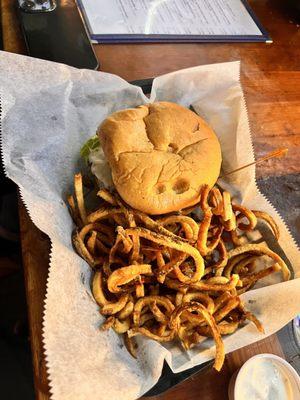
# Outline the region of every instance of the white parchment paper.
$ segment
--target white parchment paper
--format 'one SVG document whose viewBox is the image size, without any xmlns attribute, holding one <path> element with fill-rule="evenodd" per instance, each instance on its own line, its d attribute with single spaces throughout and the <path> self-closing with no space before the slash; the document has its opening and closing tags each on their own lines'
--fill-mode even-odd
<svg viewBox="0 0 300 400">
<path fill-rule="evenodd" d="M 44 319 L 44 343 L 52 396 L 54 400 L 120 399 L 125 400 L 135 399 L 152 387 L 159 378 L 165 358 L 174 372 L 178 372 L 211 359 L 214 355 L 214 344 L 208 339 L 197 348 L 185 353 L 176 345 L 163 346 L 151 340 L 139 338 L 138 360 L 131 359 L 119 338 L 114 332 L 99 332 L 99 326 L 102 318 L 90 293 L 90 271 L 88 266 L 73 250 L 71 242 L 72 222 L 65 203 L 66 195 L 71 191 L 74 172 L 80 171 L 79 151 L 83 143 L 94 134 L 99 123 L 113 111 L 142 104 L 149 101 L 140 89 L 113 75 L 85 70 L 79 70 L 67 66 L 16 55 L 0 51 L 0 80 L 2 139 L 3 159 L 7 175 L 18 184 L 23 199 L 33 222 L 50 237 L 52 245 Z M 216 131 L 222 146 L 224 171 L 229 171 L 254 160 L 246 109 L 239 77 L 239 62 L 232 62 L 197 67 L 176 72 L 155 79 L 150 101 L 166 100 L 193 107 Z M 266 335 L 259 334 L 252 324 L 247 325 L 234 334 L 224 339 L 227 352 L 257 341 L 281 328 L 300 311 L 300 279 L 282 283 L 279 273 L 261 283 L 259 288 L 242 295 L 247 307 L 254 312 L 264 324 Z M 278 245 L 267 236 L 262 237 L 270 247 L 284 257 L 293 272 L 293 278 L 300 277 L 300 255 L 292 238 L 283 222 L 273 207 L 258 191 L 255 181 L 255 167 L 233 174 L 230 179 L 220 182 L 248 207 L 266 211 L 274 217 L 280 226 L 281 238 Z"/>
</svg>

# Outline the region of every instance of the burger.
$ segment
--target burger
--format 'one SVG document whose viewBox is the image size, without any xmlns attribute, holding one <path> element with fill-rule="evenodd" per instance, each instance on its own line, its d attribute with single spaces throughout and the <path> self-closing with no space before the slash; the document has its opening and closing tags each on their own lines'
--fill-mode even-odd
<svg viewBox="0 0 300 400">
<path fill-rule="evenodd" d="M 108 186 L 114 186 L 117 191 L 124 201 L 133 208 L 153 215 L 169 213 L 195 205 L 199 200 L 201 189 L 205 184 L 212 188 L 219 176 L 222 158 L 220 144 L 216 135 L 210 126 L 199 116 L 194 112 L 180 105 L 169 102 L 156 102 L 113 113 L 102 122 L 97 131 L 97 135 L 88 141 L 81 151 L 82 156 L 89 160 L 92 172 L 101 181 Z M 111 175 L 111 179 L 106 178 Z"/>
</svg>

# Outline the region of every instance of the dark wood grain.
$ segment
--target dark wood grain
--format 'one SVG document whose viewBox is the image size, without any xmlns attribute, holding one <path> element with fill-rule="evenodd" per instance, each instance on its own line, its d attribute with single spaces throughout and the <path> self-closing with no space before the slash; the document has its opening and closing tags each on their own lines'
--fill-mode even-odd
<svg viewBox="0 0 300 400">
<path fill-rule="evenodd" d="M 227 392 L 230 379 L 234 372 L 238 369 L 251 357 L 257 354 L 266 353 L 272 353 L 282 357 L 284 356 L 281 346 L 276 335 L 272 335 L 272 336 L 233 352 L 226 355 L 226 357 L 222 372 L 219 373 L 209 367 L 203 371 L 193 376 L 186 381 L 169 390 L 161 396 L 154 396 L 147 399 L 154 400 L 223 400 L 227 400 Z"/>
<path fill-rule="evenodd" d="M 32 223 L 24 206 L 21 200 L 19 200 L 19 212 L 21 241 L 27 302 L 28 306 L 28 314 L 30 333 L 32 355 L 34 368 L 34 378 L 36 398 L 40 400 L 45 400 L 49 398 L 48 394 L 49 390 L 46 369 L 45 360 L 43 352 L 42 333 L 42 326 L 43 312 L 49 261 L 50 245 L 48 237 L 44 234 Z"/>
<path fill-rule="evenodd" d="M 0 4 L 1 10 L 0 16 L 2 25 L 3 46 L 5 51 L 13 52 L 20 54 L 26 54 L 26 49 L 21 33 L 21 28 L 18 22 L 17 15 L 16 2 L 11 0 L 1 0 Z"/>
<path fill-rule="evenodd" d="M 250 2 L 260 19 L 273 38 L 274 44 L 251 43 L 229 44 L 182 44 L 96 45 L 95 49 L 101 65 L 101 70 L 117 74 L 128 80 L 132 80 L 151 77 L 183 68 L 211 63 L 241 60 L 241 78 L 246 98 L 255 151 L 257 156 L 277 147 L 289 147 L 289 156 L 282 160 L 271 160 L 257 167 L 257 174 L 260 178 L 285 176 L 299 173 L 300 169 L 299 147 L 300 134 L 300 30 L 286 6 L 287 2 L 266 0 L 254 0 Z M 24 207 L 20 204 L 20 219 L 25 278 L 27 290 L 27 296 L 37 400 L 49 399 L 46 373 L 41 338 L 43 305 L 48 267 L 49 244 L 46 238 L 31 222 Z M 202 372 L 159 397 L 162 400 L 195 400 L 200 398 L 204 400 L 227 400 L 227 387 L 231 374 L 253 355 L 264 352 L 268 352 L 284 356 L 276 334 L 268 338 L 227 355 L 224 368 L 220 374 L 210 370 Z M 15 0 L 2 0 L 2 15 L 4 48 L 8 51 L 24 54 L 25 48 L 22 40 L 14 6 Z"/>
</svg>

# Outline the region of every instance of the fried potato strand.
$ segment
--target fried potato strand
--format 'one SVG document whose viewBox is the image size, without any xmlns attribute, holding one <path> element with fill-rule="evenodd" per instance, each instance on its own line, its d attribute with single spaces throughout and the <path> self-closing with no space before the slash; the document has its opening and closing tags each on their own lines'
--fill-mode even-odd
<svg viewBox="0 0 300 400">
<path fill-rule="evenodd" d="M 290 272 L 286 264 L 281 257 L 266 246 L 267 245 L 261 244 L 247 244 L 229 251 L 228 256 L 229 260 L 234 256 L 246 253 L 257 253 L 261 255 L 266 255 L 273 259 L 280 267 L 284 281 L 289 280 L 290 276 Z"/>
<path fill-rule="evenodd" d="M 165 227 L 165 226 L 173 224 L 179 224 L 183 227 L 182 228 L 185 233 L 185 238 L 191 242 L 195 242 L 196 241 L 198 237 L 199 227 L 197 223 L 190 217 L 181 215 L 172 215 L 174 216 L 169 216 L 156 220 L 156 222 L 160 224 Z"/>
<path fill-rule="evenodd" d="M 270 215 L 265 212 L 254 210 L 252 211 L 256 218 L 264 220 L 270 227 L 273 232 L 274 236 L 275 236 L 276 240 L 279 240 L 280 233 L 279 228 L 275 221 L 274 220 Z"/>
<path fill-rule="evenodd" d="M 92 290 L 95 301 L 100 305 L 101 309 L 101 313 L 105 315 L 110 315 L 115 314 L 122 310 L 125 306 L 128 300 L 129 294 L 123 294 L 116 302 L 112 302 L 107 299 L 104 293 L 102 275 L 102 271 L 96 271 L 93 279 L 92 286 Z"/>
<path fill-rule="evenodd" d="M 237 223 L 238 223 L 238 227 L 239 229 L 248 231 L 252 230 L 256 227 L 257 221 L 257 219 L 254 212 L 240 205 L 234 204 L 233 203 L 232 207 L 234 211 L 238 211 L 239 213 Z M 247 224 L 243 223 L 240 222 L 240 220 L 245 217 L 248 221 L 249 222 Z"/>
<path fill-rule="evenodd" d="M 233 333 L 237 330 L 239 326 L 239 322 L 227 322 L 223 323 L 217 324 L 219 331 L 221 335 L 228 335 Z M 202 336 L 209 337 L 213 337 L 212 331 L 211 330 L 209 326 L 200 326 L 197 328 L 197 332 Z"/>
<path fill-rule="evenodd" d="M 150 329 L 143 327 L 134 327 L 128 331 L 128 335 L 130 338 L 139 334 L 143 335 L 151 339 L 155 340 L 159 342 L 166 342 L 171 341 L 174 339 L 175 335 L 175 331 L 170 330 L 167 334 L 161 335 L 156 334 L 150 331 Z"/>
<path fill-rule="evenodd" d="M 109 330 L 112 326 L 113 328 L 115 321 L 115 317 L 113 316 L 109 316 L 111 317 L 108 317 L 102 325 L 101 324 L 100 330 L 104 331 Z"/>
<path fill-rule="evenodd" d="M 216 344 L 216 355 L 214 364 L 214 368 L 218 371 L 221 369 L 224 361 L 225 355 L 224 345 L 221 336 L 219 329 L 213 317 L 203 305 L 199 303 L 192 302 L 187 304 L 180 306 L 172 313 L 169 325 L 171 329 L 178 330 L 180 326 L 180 318 L 181 314 L 185 311 L 195 312 L 199 312 L 203 317 L 207 323 L 210 328 Z"/>
<path fill-rule="evenodd" d="M 139 326 L 140 325 L 140 321 L 142 309 L 146 306 L 154 305 L 152 304 L 155 303 L 155 305 L 160 305 L 164 307 L 166 311 L 167 314 L 171 314 L 175 307 L 174 306 L 170 300 L 164 296 L 148 296 L 138 300 L 135 304 L 133 314 L 133 322 L 135 326 Z M 155 314 L 153 313 L 153 314 L 155 318 Z"/>
<path fill-rule="evenodd" d="M 85 206 L 83 192 L 82 175 L 80 174 L 76 174 L 74 177 L 74 186 L 76 199 L 80 217 L 83 224 L 85 224 L 87 222 Z"/>
<path fill-rule="evenodd" d="M 129 353 L 133 358 L 137 358 L 137 346 L 136 342 L 135 342 L 133 337 L 129 337 L 128 334 L 128 332 L 126 332 L 124 336 L 124 343 L 126 348 Z"/>
<path fill-rule="evenodd" d="M 120 286 L 124 285 L 139 277 L 143 274 L 147 275 L 152 274 L 152 270 L 151 265 L 147 264 L 134 264 L 124 267 L 120 268 L 112 272 L 112 274 L 108 277 L 107 284 L 108 290 L 112 293 L 118 293 L 122 290 Z"/>
</svg>

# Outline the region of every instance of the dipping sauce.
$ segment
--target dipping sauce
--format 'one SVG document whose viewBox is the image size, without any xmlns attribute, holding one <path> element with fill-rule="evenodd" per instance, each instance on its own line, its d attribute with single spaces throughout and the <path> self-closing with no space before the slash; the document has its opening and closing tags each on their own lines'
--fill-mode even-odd
<svg viewBox="0 0 300 400">
<path fill-rule="evenodd" d="M 256 358 L 242 369 L 239 374 L 239 378 L 236 383 L 235 392 L 235 400 L 299 400 L 294 398 L 291 383 L 283 367 L 275 360 L 264 358 Z"/>
</svg>

